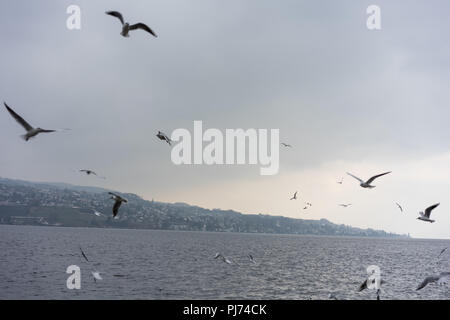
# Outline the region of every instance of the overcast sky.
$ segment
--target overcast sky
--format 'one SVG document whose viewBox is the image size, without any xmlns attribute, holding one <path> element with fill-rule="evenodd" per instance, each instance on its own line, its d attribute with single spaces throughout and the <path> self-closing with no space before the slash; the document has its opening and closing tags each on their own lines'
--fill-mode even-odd
<svg viewBox="0 0 450 320">
<path fill-rule="evenodd" d="M 0 176 L 35 181 L 49 181 L 98 186 L 137 194 L 146 199 L 169 202 L 184 202 L 208 208 L 232 209 L 246 213 L 260 213 L 311 219 L 325 219 L 358 227 L 368 227 L 429 238 L 450 238 L 450 82 L 449 1 L 341 1 L 257 0 L 65 1 L 32 1 L 5 0 L 0 2 L 0 37 L 2 46 L 0 64 L 0 98 L 33 125 L 45 128 L 69 128 L 73 130 L 40 136 L 27 142 L 19 138 L 23 131 L 4 109 L 0 115 Z M 158 129 L 170 135 L 177 128 L 193 129 L 193 120 L 202 120 L 204 129 L 264 128 L 280 130 L 280 139 L 294 147 L 280 149 L 280 172 L 273 176 L 260 176 L 259 165 L 175 166 L 170 159 L 170 147 L 155 137 Z M 119 20 L 104 14 L 108 9 L 123 12 L 126 21 L 147 23 L 158 35 L 157 39 L 142 31 L 132 31 L 129 38 L 121 37 Z M 366 27 L 366 9 L 371 3 L 381 7 L 381 30 L 369 31 Z M 375 181 L 376 188 L 371 190 L 359 188 L 357 181 L 346 175 L 346 170 L 364 179 L 387 170 L 393 173 Z M 81 30 L 68 30 L 66 9 L 71 3 L 81 7 Z M 417 220 L 418 212 L 437 202 L 442 203 L 431 215 L 437 221 L 432 224 Z M 89 168 L 108 178 L 103 180 L 78 174 L 80 168 Z M 288 200 L 297 189 L 300 197 L 295 201 Z M 312 209 L 302 210 L 305 201 L 313 204 Z M 397 209 L 395 201 L 403 205 L 404 214 Z M 344 210 L 338 203 L 353 203 Z M 344 176 L 344 185 L 336 184 Z"/>
</svg>

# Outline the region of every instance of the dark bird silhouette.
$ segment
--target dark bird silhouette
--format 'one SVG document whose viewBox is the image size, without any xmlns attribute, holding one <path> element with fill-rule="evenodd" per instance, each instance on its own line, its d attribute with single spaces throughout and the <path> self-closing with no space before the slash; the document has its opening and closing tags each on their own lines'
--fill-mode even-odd
<svg viewBox="0 0 450 320">
<path fill-rule="evenodd" d="M 114 193 L 110 192 L 107 192 L 111 195 L 112 195 L 111 199 L 115 200 L 115 203 L 113 207 L 113 217 L 117 217 L 116 216 L 118 213 L 118 211 L 122 203 L 123 202 L 127 203 L 128 201 L 124 198 Z"/>
<path fill-rule="evenodd" d="M 158 131 L 158 134 L 156 136 L 161 140 L 166 141 L 170 146 L 172 141 L 166 134 L 165 134 L 160 131 Z"/>
<path fill-rule="evenodd" d="M 143 23 L 138 23 L 131 25 L 127 22 L 125 22 L 121 13 L 117 11 L 107 11 L 106 14 L 115 17 L 119 19 L 122 25 L 122 30 L 120 34 L 124 37 L 129 37 L 129 31 L 140 29 L 145 31 L 149 33 L 155 37 L 157 37 L 157 36 L 153 30 L 145 24 Z"/>
<path fill-rule="evenodd" d="M 439 255 L 438 254 L 438 258 L 449 248 L 447 247 L 443 249 L 442 249 Z"/>
</svg>

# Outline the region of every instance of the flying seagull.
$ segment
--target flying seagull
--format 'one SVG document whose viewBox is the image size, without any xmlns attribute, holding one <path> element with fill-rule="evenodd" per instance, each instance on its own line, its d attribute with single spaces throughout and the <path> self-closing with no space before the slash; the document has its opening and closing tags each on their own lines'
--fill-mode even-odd
<svg viewBox="0 0 450 320">
<path fill-rule="evenodd" d="M 343 183 L 343 178 L 344 180 L 343 176 L 340 181 L 337 182 L 337 183 L 342 185 Z"/>
<path fill-rule="evenodd" d="M 250 254 L 248 254 L 248 256 L 250 260 L 253 264 L 257 264 L 256 263 L 252 255 Z"/>
<path fill-rule="evenodd" d="M 438 258 L 449 248 L 447 247 L 443 249 L 442 249 L 439 255 L 438 254 Z"/>
<path fill-rule="evenodd" d="M 159 130 L 157 135 L 156 135 L 160 140 L 164 140 L 165 141 L 170 145 L 171 145 L 172 140 L 165 134 L 160 131 Z"/>
<path fill-rule="evenodd" d="M 359 181 L 360 181 L 360 186 L 364 188 L 372 188 L 376 187 L 370 184 L 377 178 L 387 174 L 391 173 L 391 170 L 390 172 L 386 172 L 381 174 L 376 175 L 372 177 L 366 181 L 365 182 L 361 179 L 357 177 L 352 174 L 347 172 L 347 174 L 351 176 Z"/>
<path fill-rule="evenodd" d="M 95 215 L 99 217 L 103 215 L 104 215 L 104 214 L 94 209 L 91 209 Z"/>
<path fill-rule="evenodd" d="M 296 191 L 293 196 L 293 197 L 289 199 L 291 200 L 296 200 L 297 198 L 297 191 Z"/>
<path fill-rule="evenodd" d="M 292 149 L 292 146 L 283 142 L 280 144 L 283 145 L 285 147 L 291 147 Z"/>
<path fill-rule="evenodd" d="M 225 257 L 221 254 L 220 253 L 216 253 L 215 258 L 216 259 L 221 258 L 222 261 L 228 264 L 232 264 L 232 263 L 229 259 Z"/>
<path fill-rule="evenodd" d="M 6 108 L 11 115 L 27 132 L 26 134 L 21 136 L 25 141 L 27 141 L 31 138 L 39 134 L 40 133 L 49 133 L 57 131 L 58 130 L 47 130 L 39 128 L 34 128 L 28 123 L 20 116 L 16 113 L 4 102 L 4 104 Z"/>
<path fill-rule="evenodd" d="M 87 169 L 83 169 L 79 170 L 79 172 L 83 172 L 87 174 L 85 175 L 91 175 L 91 174 L 96 176 L 99 178 L 106 179 L 106 177 L 100 176 L 98 176 L 99 175 L 95 172 L 91 170 Z"/>
<path fill-rule="evenodd" d="M 426 209 L 425 208 L 425 213 L 423 212 L 419 212 L 420 216 L 417 219 L 428 222 L 432 223 L 436 221 L 431 219 L 430 220 L 430 215 L 432 210 L 436 208 L 441 203 L 438 203 L 431 206 Z"/>
<path fill-rule="evenodd" d="M 93 174 L 93 175 L 97 175 L 96 172 L 95 172 L 91 170 L 86 169 L 82 169 L 78 171 L 83 172 L 84 172 L 88 175 Z"/>
<path fill-rule="evenodd" d="M 403 208 L 402 207 L 400 204 L 396 203 L 396 204 L 400 210 L 402 212 L 403 212 Z"/>
<path fill-rule="evenodd" d="M 345 208 L 351 205 L 351 203 L 347 204 L 339 204 L 339 206 L 341 206 Z"/>
<path fill-rule="evenodd" d="M 426 286 L 430 283 L 438 282 L 438 285 L 446 284 L 448 281 L 448 277 L 450 276 L 450 272 L 443 272 L 438 275 L 426 277 L 423 281 L 416 289 L 416 290 L 420 290 Z"/>
<path fill-rule="evenodd" d="M 94 282 L 96 282 L 96 280 L 102 280 L 104 279 L 100 276 L 100 272 L 96 271 L 90 273 L 92 274 L 94 278 Z"/>
<path fill-rule="evenodd" d="M 127 203 L 127 200 L 116 194 L 111 192 L 107 192 L 111 195 L 112 195 L 111 199 L 115 200 L 115 203 L 113 207 L 113 217 L 117 217 L 116 216 L 118 213 L 119 208 L 123 202 Z"/>
<path fill-rule="evenodd" d="M 117 11 L 108 11 L 104 13 L 108 14 L 106 15 L 110 15 L 119 19 L 122 25 L 122 30 L 120 34 L 124 37 L 129 37 L 129 31 L 140 29 L 146 31 L 151 34 L 155 37 L 157 37 L 157 36 L 153 31 L 153 30 L 143 23 L 138 23 L 131 25 L 127 22 L 125 24 L 123 17 L 121 13 Z"/>
</svg>

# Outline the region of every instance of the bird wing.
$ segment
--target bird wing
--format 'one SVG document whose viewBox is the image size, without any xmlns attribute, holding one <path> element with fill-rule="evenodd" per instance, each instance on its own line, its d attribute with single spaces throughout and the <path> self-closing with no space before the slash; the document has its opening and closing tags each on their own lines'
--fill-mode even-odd
<svg viewBox="0 0 450 320">
<path fill-rule="evenodd" d="M 428 219 L 430 217 L 431 211 L 437 207 L 437 205 L 438 207 L 440 203 L 436 203 L 438 204 L 435 204 L 429 207 L 425 210 L 425 215 Z"/>
<path fill-rule="evenodd" d="M 91 272 L 94 278 L 94 279 L 98 280 L 102 280 L 104 279 L 100 276 L 100 272 L 96 271 L 95 272 Z"/>
<path fill-rule="evenodd" d="M 108 15 L 110 15 L 116 17 L 120 20 L 122 25 L 124 25 L 124 22 L 123 17 L 121 13 L 117 11 L 106 11 L 108 12 L 104 12 Z"/>
<path fill-rule="evenodd" d="M 359 286 L 358 291 L 359 292 L 364 291 L 362 290 L 367 289 L 367 279 Z"/>
<path fill-rule="evenodd" d="M 443 248 L 445 249 L 442 249 L 438 257 L 439 258 L 447 249 L 448 248 Z"/>
<path fill-rule="evenodd" d="M 367 181 L 366 183 L 369 184 L 375 180 L 377 178 L 390 173 L 392 172 L 384 172 L 386 173 L 379 174 L 372 177 L 368 180 Z"/>
<path fill-rule="evenodd" d="M 430 277 L 426 277 L 423 281 L 416 289 L 417 290 L 419 290 L 425 287 L 427 284 L 438 281 L 439 279 L 439 277 L 437 276 L 428 276 Z"/>
<path fill-rule="evenodd" d="M 140 29 L 141 29 L 148 32 L 154 36 L 154 37 L 158 37 L 157 36 L 153 31 L 153 30 L 146 25 L 142 23 L 137 23 L 133 25 L 130 25 L 129 29 L 131 30 Z"/>
<path fill-rule="evenodd" d="M 81 247 L 80 246 L 80 250 L 81 252 L 83 257 L 85 258 L 88 263 L 89 261 L 87 257 L 83 251 Z"/>
<path fill-rule="evenodd" d="M 121 205 L 122 201 L 118 200 L 120 201 L 116 201 L 113 207 L 113 217 L 114 217 L 118 214 L 118 210 Z"/>
<path fill-rule="evenodd" d="M 347 174 L 356 179 L 362 183 L 363 183 L 365 182 L 361 179 L 348 172 L 347 173 Z"/>
<path fill-rule="evenodd" d="M 17 122 L 23 126 L 26 131 L 29 131 L 33 129 L 33 127 L 28 123 L 20 116 L 16 113 L 4 102 L 4 104 L 8 111 Z"/>
<path fill-rule="evenodd" d="M 116 194 L 112 192 L 109 192 L 107 193 L 116 197 L 121 197 Z"/>
<path fill-rule="evenodd" d="M 58 130 L 51 130 L 41 129 L 42 134 L 43 133 L 48 133 L 55 132 Z"/>
<path fill-rule="evenodd" d="M 403 211 L 403 210 L 400 204 L 396 203 L 397 207 L 398 206 L 401 211 L 402 213 Z"/>
</svg>

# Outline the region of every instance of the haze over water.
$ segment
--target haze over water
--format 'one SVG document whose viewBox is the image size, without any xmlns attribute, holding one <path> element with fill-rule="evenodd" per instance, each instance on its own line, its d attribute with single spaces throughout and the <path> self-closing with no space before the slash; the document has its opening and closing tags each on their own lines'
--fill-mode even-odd
<svg viewBox="0 0 450 320">
<path fill-rule="evenodd" d="M 437 260 L 440 250 L 450 245 L 450 240 L 355 238 L 257 234 L 110 229 L 17 226 L 0 225 L 0 299 L 328 299 L 329 292 L 341 299 L 375 299 L 376 293 L 370 289 L 358 294 L 357 288 L 367 276 L 366 267 L 372 264 L 379 265 L 385 282 L 381 299 L 449 299 L 450 295 L 447 286 L 430 285 L 420 291 L 414 291 L 425 276 L 449 270 L 450 258 L 446 252 Z M 70 265 L 78 265 L 81 269 L 81 290 L 69 290 L 66 286 L 66 268 Z M 229 265 L 214 257 L 218 251 L 236 264 Z M 91 274 L 92 269 L 100 270 L 103 280 L 95 282 Z M 91 263 L 86 262 L 81 256 L 80 245 Z M 250 262 L 248 254 L 253 256 L 257 264 Z"/>
</svg>

